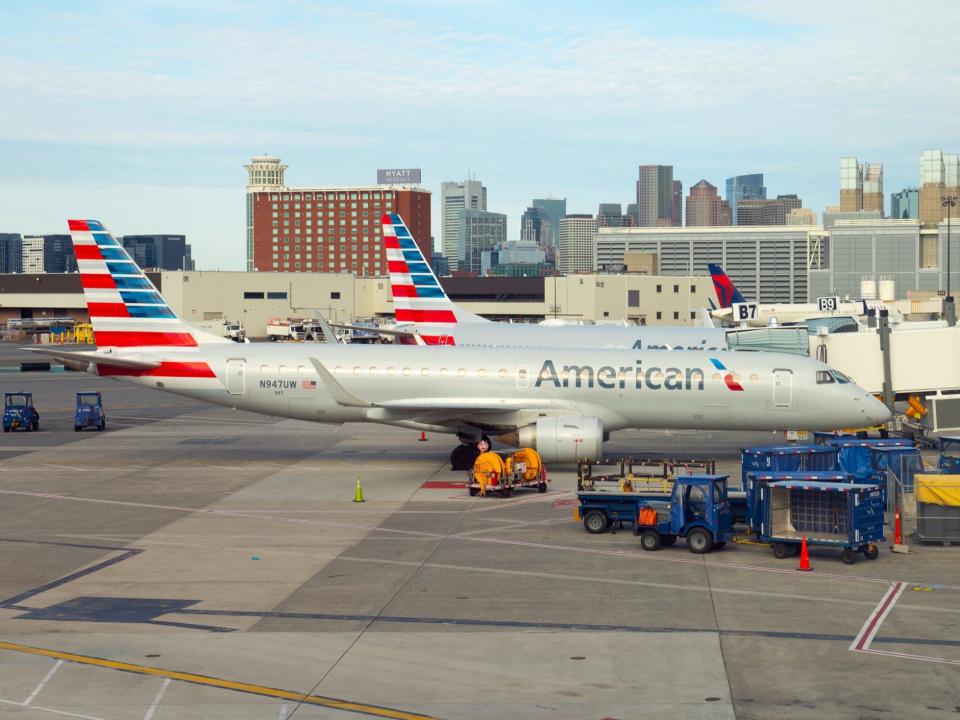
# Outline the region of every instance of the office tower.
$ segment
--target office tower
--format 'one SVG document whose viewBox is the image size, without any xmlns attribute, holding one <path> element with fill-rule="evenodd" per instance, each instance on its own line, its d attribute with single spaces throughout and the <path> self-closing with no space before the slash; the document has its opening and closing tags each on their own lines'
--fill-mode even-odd
<svg viewBox="0 0 960 720">
<path fill-rule="evenodd" d="M 561 274 L 580 273 L 589 273 L 594 271 L 594 263 L 593 234 L 595 230 L 595 221 L 592 215 L 586 214 L 571 214 L 562 219 L 560 223 L 560 229 L 557 267 Z"/>
<path fill-rule="evenodd" d="M 639 227 L 639 207 L 637 203 L 629 203 L 626 207 L 626 212 L 624 216 L 624 227 Z"/>
<path fill-rule="evenodd" d="M 442 238 L 444 256 L 448 258 L 452 271 L 459 270 L 459 261 L 465 256 L 458 245 L 462 229 L 460 225 L 460 209 L 487 211 L 487 190 L 479 180 L 466 180 L 462 182 L 443 182 L 441 186 Z M 479 258 L 476 272 L 479 272 Z"/>
<path fill-rule="evenodd" d="M 883 216 L 884 206 L 883 181 L 883 165 L 880 163 L 869 163 L 865 166 L 863 178 L 863 210 L 872 211 L 879 211 Z"/>
<path fill-rule="evenodd" d="M 717 192 L 717 188 L 707 181 L 703 179 L 691 187 L 686 202 L 686 223 L 687 227 L 704 226 L 720 226 L 723 222 L 723 202 Z"/>
<path fill-rule="evenodd" d="M 783 225 L 787 224 L 787 215 L 789 211 L 802 208 L 802 200 L 795 194 L 780 195 L 775 199 L 764 199 L 742 200 L 738 202 L 738 226 L 760 226 Z"/>
<path fill-rule="evenodd" d="M 738 225 L 736 206 L 739 201 L 745 199 L 766 199 L 766 188 L 764 184 L 764 177 L 762 173 L 757 173 L 737 176 L 726 179 L 726 200 L 731 210 L 731 224 Z"/>
<path fill-rule="evenodd" d="M 543 243 L 552 247 L 556 247 L 559 235 L 559 223 L 562 218 L 566 216 L 566 198 L 534 198 L 531 203 L 533 207 L 538 208 L 545 212 L 550 221 L 551 231 L 549 238 L 549 243 Z"/>
<path fill-rule="evenodd" d="M 507 215 L 468 208 L 459 208 L 457 222 L 458 236 L 455 247 L 460 254 L 458 258 L 448 257 L 452 270 L 480 275 L 482 267 L 482 252 L 489 251 L 506 242 L 507 232 Z"/>
<path fill-rule="evenodd" d="M 960 197 L 960 157 L 956 154 L 946 154 L 939 150 L 926 150 L 921 157 L 919 200 L 919 214 L 921 225 L 927 227 L 936 227 L 948 214 L 942 203 L 943 197 L 948 196 Z"/>
<path fill-rule="evenodd" d="M 388 271 L 385 249 L 381 240 L 381 218 L 384 213 L 395 212 L 401 214 L 417 245 L 428 261 L 431 255 L 430 192 L 419 186 L 397 184 L 341 187 L 333 186 L 287 187 L 284 180 L 285 165 L 278 158 L 262 156 L 253 159 L 248 166 L 247 207 L 248 270 L 283 272 L 341 272 L 359 275 L 385 275 Z"/>
<path fill-rule="evenodd" d="M 638 169 L 638 180 L 636 184 L 638 213 L 638 227 L 668 227 L 674 225 L 674 202 L 673 167 L 660 165 L 641 165 Z"/>
<path fill-rule="evenodd" d="M 554 246 L 557 238 L 553 233 L 553 227 L 551 218 L 543 208 L 535 206 L 531 206 L 526 209 L 521 218 L 520 238 L 522 243 L 533 243 L 544 246 Z"/>
<path fill-rule="evenodd" d="M 596 227 L 621 227 L 623 223 L 621 205 L 618 203 L 601 203 L 598 209 L 598 213 L 596 217 Z"/>
<path fill-rule="evenodd" d="M 77 272 L 78 268 L 70 234 L 44 235 L 43 266 L 44 272 L 51 273 Z"/>
<path fill-rule="evenodd" d="M 190 246 L 186 243 L 184 235 L 126 235 L 121 238 L 121 243 L 135 261 L 143 268 L 166 270 L 192 270 L 192 261 L 190 255 Z"/>
<path fill-rule="evenodd" d="M 675 179 L 672 183 L 672 191 L 671 200 L 672 204 L 671 217 L 672 226 L 679 227 L 683 225 L 683 182 Z"/>
<path fill-rule="evenodd" d="M 894 219 L 919 219 L 919 188 L 907 188 L 897 193 L 891 193 L 890 200 L 890 204 L 891 210 L 890 217 Z"/>
<path fill-rule="evenodd" d="M 785 225 L 817 225 L 817 220 L 816 213 L 809 209 L 801 208 L 792 208 L 787 212 Z"/>
<path fill-rule="evenodd" d="M 17 273 L 22 272 L 22 239 L 20 233 L 0 233 L 0 273 Z"/>
<path fill-rule="evenodd" d="M 21 262 L 22 272 L 27 273 L 44 273 L 44 237 L 38 235 L 28 236 L 24 235 L 22 239 L 21 248 Z"/>
<path fill-rule="evenodd" d="M 854 157 L 845 157 L 840 160 L 841 187 L 840 192 L 840 212 L 846 212 L 858 211 L 863 209 L 863 170 L 861 164 Z"/>
</svg>

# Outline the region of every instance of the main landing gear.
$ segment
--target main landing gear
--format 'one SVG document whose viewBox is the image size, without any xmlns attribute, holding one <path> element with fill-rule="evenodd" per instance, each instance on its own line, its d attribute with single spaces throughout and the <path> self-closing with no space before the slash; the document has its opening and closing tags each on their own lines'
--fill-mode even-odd
<svg viewBox="0 0 960 720">
<path fill-rule="evenodd" d="M 483 452 L 488 451 L 491 447 L 490 439 L 484 435 L 478 444 L 466 438 L 461 438 L 461 443 L 452 450 L 450 457 L 451 470 L 471 470 L 477 457 Z"/>
</svg>

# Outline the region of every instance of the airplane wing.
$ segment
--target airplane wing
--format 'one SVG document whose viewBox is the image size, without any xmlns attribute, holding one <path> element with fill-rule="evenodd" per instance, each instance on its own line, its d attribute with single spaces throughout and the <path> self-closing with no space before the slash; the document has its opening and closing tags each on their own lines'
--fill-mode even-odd
<svg viewBox="0 0 960 720">
<path fill-rule="evenodd" d="M 134 369 L 152 369 L 160 366 L 162 361 L 142 356 L 117 356 L 111 353 L 94 350 L 90 351 L 70 351 L 55 349 L 28 347 L 23 349 L 36 353 L 51 356 L 61 361 L 95 363 Z"/>
<path fill-rule="evenodd" d="M 330 323 L 318 312 L 314 312 L 314 318 L 321 327 L 324 339 L 324 343 L 335 344 L 339 344 L 339 341 L 330 328 Z"/>
</svg>

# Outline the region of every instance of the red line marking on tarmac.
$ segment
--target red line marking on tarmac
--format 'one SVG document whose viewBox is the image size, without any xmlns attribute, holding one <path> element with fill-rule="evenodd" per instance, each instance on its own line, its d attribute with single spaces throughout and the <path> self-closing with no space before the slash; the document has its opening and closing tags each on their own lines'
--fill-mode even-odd
<svg viewBox="0 0 960 720">
<path fill-rule="evenodd" d="M 866 621 L 852 643 L 849 649 L 853 651 L 867 651 L 869 647 L 883 622 L 904 590 L 906 585 L 902 582 L 894 582 Z"/>
<path fill-rule="evenodd" d="M 426 481 L 419 487 L 422 489 L 464 489 L 466 486 L 466 482 L 462 481 Z"/>
</svg>

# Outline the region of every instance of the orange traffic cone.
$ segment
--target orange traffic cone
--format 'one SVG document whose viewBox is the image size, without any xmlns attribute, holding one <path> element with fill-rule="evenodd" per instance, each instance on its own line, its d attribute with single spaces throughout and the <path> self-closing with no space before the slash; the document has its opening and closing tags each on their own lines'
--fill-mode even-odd
<svg viewBox="0 0 960 720">
<path fill-rule="evenodd" d="M 800 562 L 797 571 L 811 571 L 812 569 L 809 559 L 806 537 L 805 534 L 802 538 L 800 554 Z"/>
<path fill-rule="evenodd" d="M 418 441 L 423 442 L 427 441 L 427 437 L 426 436 L 425 431 L 421 431 L 420 437 Z"/>
</svg>

